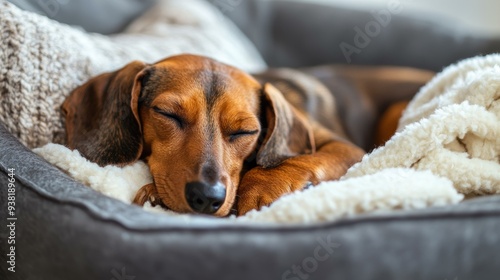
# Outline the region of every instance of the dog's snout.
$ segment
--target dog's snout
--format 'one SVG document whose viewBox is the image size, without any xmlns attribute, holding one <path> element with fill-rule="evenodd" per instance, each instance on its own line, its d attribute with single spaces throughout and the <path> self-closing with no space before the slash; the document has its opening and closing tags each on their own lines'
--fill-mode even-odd
<svg viewBox="0 0 500 280">
<path fill-rule="evenodd" d="M 226 196 L 226 190 L 224 186 L 220 181 L 214 184 L 208 184 L 201 182 L 191 182 L 186 184 L 185 189 L 185 193 L 187 201 L 189 205 L 194 211 L 198 213 L 209 214 L 213 214 L 221 207 L 225 200 Z"/>
</svg>

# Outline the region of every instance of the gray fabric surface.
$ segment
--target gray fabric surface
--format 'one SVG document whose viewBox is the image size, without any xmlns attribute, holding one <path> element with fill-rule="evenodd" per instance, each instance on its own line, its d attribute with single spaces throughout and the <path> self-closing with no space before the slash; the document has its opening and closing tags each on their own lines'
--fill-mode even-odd
<svg viewBox="0 0 500 280">
<path fill-rule="evenodd" d="M 315 4 L 290 0 L 273 1 L 261 0 L 237 1 L 211 1 L 239 26 L 242 31 L 253 41 L 261 52 L 270 67 L 301 67 L 335 63 L 344 64 L 348 63 L 339 46 L 343 41 L 354 46 L 355 27 L 363 28 L 374 19 L 369 10 L 365 11 L 345 8 L 333 5 Z M 381 30 L 359 54 L 353 54 L 351 63 L 363 65 L 393 65 L 414 67 L 436 71 L 459 60 L 481 54 L 495 53 L 500 51 L 500 38 L 480 36 L 444 18 L 428 20 L 426 15 L 410 15 L 403 13 L 392 16 L 389 24 Z"/>
<path fill-rule="evenodd" d="M 370 12 L 345 8 L 333 5 L 315 4 L 286 0 L 271 1 L 265 0 L 207 0 L 222 11 L 230 19 L 252 40 L 271 67 L 300 67 L 336 63 L 344 64 L 348 63 L 339 46 L 343 42 L 353 44 L 355 34 L 354 27 L 363 28 L 374 19 Z M 400 14 L 393 15 L 389 24 L 358 54 L 353 54 L 351 63 L 365 65 L 395 65 L 415 67 L 437 71 L 450 64 L 465 58 L 482 54 L 500 52 L 500 38 L 481 36 L 473 33 L 444 19 L 424 20 L 425 15 L 411 16 Z M 109 1 L 87 0 L 54 0 L 48 1 L 26 0 L 8 0 L 24 9 L 39 13 L 61 22 L 80 26 L 88 31 L 106 34 L 117 33 L 135 18 L 152 6 L 158 0 L 115 0 Z"/>
<path fill-rule="evenodd" d="M 57 21 L 82 27 L 85 31 L 107 34 L 117 33 L 124 29 L 130 22 L 151 7 L 157 0 L 108 0 L 104 1 L 100 0 L 14 0 L 8 0 L 22 9 L 44 15 Z"/>
<path fill-rule="evenodd" d="M 6 254 L 0 254 L 1 274 L 11 279 L 111 279 L 116 273 L 134 276 L 138 279 L 301 279 L 292 272 L 293 266 L 306 267 L 300 270 L 311 279 L 496 279 L 500 261 L 496 258 L 500 243 L 500 196 L 474 199 L 456 206 L 405 212 L 361 216 L 332 223 L 306 226 L 238 225 L 223 219 L 214 219 L 211 223 L 193 220 L 188 224 L 181 219 L 152 214 L 103 196 L 77 183 L 21 145 L 4 127 L 0 127 L 0 197 L 7 197 L 7 168 L 15 168 L 16 180 L 16 234 L 17 273 L 6 271 Z M 330 254 L 321 247 L 327 242 L 334 243 Z M 6 228 L 2 227 L 0 237 L 5 241 L 8 233 Z M 6 209 L 6 199 L 1 199 L 1 209 Z M 6 211 L 2 210 L 0 218 L 5 221 Z"/>
</svg>

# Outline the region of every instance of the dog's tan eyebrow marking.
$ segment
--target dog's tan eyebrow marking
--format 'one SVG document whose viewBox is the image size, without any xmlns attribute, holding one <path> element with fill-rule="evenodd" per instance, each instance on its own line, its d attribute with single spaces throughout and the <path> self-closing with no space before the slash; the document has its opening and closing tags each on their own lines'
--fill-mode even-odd
<svg viewBox="0 0 500 280">
<path fill-rule="evenodd" d="M 244 114 L 240 115 L 230 119 L 231 120 L 225 119 L 221 120 L 221 124 L 224 130 L 228 131 L 247 130 L 260 130 L 260 126 L 258 118 L 254 116 L 251 116 Z"/>
<path fill-rule="evenodd" d="M 169 98 L 162 98 L 152 103 L 150 107 L 158 107 L 158 108 L 171 113 L 176 112 L 182 113 L 184 111 L 184 107 L 181 101 L 171 97 Z"/>
</svg>

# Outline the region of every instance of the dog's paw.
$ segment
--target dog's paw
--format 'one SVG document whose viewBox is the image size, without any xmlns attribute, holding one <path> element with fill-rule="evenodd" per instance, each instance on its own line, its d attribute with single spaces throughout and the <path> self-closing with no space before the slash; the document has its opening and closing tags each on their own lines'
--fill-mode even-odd
<svg viewBox="0 0 500 280">
<path fill-rule="evenodd" d="M 238 188 L 238 199 L 237 212 L 239 217 L 254 209 L 258 210 L 265 206 L 268 206 L 282 196 L 307 187 L 311 186 L 311 176 L 309 173 L 293 172 L 287 172 L 286 170 L 274 169 L 265 169 L 260 167 L 256 167 L 245 174 Z"/>
<path fill-rule="evenodd" d="M 135 196 L 132 203 L 142 206 L 148 201 L 150 202 L 152 206 L 154 206 L 161 203 L 161 201 L 159 197 L 155 186 L 153 182 L 149 184 L 144 186 L 139 189 Z"/>
</svg>

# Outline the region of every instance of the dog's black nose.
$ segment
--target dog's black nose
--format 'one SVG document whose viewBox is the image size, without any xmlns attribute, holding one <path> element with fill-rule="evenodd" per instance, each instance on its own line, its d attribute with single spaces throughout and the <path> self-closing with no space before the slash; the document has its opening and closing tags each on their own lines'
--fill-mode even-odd
<svg viewBox="0 0 500 280">
<path fill-rule="evenodd" d="M 225 200 L 226 194 L 226 190 L 223 184 L 219 182 L 212 185 L 210 185 L 200 182 L 191 182 L 186 184 L 185 189 L 185 193 L 187 201 L 190 207 L 196 212 L 206 214 L 213 214 L 221 207 Z"/>
</svg>

